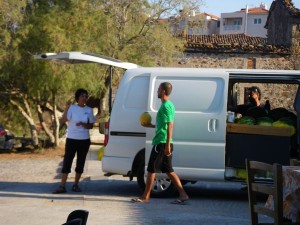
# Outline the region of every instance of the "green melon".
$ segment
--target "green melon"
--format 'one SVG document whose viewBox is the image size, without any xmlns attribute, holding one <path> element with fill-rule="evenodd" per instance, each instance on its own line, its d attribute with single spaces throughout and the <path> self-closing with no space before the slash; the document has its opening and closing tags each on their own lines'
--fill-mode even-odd
<svg viewBox="0 0 300 225">
<path fill-rule="evenodd" d="M 274 124 L 271 124 L 275 127 L 287 127 L 291 128 L 291 135 L 294 135 L 296 132 L 295 121 L 294 123 L 293 119 L 287 117 L 283 117 L 285 118 L 282 118 L 272 123 Z"/>
<path fill-rule="evenodd" d="M 274 122 L 271 118 L 267 117 L 261 117 L 256 120 L 256 124 L 260 126 L 272 126 L 273 122 Z"/>
<path fill-rule="evenodd" d="M 243 124 L 254 125 L 255 123 L 255 119 L 253 117 L 247 116 L 243 116 L 245 117 L 241 117 L 237 122 L 239 124 Z"/>
<path fill-rule="evenodd" d="M 143 112 L 140 117 L 139 119 L 140 123 L 142 126 L 145 125 L 150 125 L 152 120 L 151 115 L 147 112 Z"/>
</svg>

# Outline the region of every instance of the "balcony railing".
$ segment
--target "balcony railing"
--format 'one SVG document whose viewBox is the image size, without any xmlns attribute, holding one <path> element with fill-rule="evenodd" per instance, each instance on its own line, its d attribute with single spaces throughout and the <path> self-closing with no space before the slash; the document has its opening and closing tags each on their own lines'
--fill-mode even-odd
<svg viewBox="0 0 300 225">
<path fill-rule="evenodd" d="M 224 28 L 225 31 L 231 31 L 236 30 L 234 31 L 238 30 L 241 30 L 241 25 L 225 25 Z"/>
</svg>

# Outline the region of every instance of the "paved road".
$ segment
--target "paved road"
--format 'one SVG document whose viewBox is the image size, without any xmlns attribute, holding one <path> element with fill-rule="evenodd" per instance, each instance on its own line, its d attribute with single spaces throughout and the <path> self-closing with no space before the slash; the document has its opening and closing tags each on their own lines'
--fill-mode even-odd
<svg viewBox="0 0 300 225">
<path fill-rule="evenodd" d="M 153 199 L 147 204 L 130 203 L 130 198 L 142 194 L 136 182 L 129 182 L 128 179 L 120 176 L 104 177 L 101 168 L 101 163 L 95 159 L 96 152 L 99 146 L 92 146 L 92 150 L 88 157 L 85 174 L 81 185 L 83 193 L 74 193 L 70 191 L 73 174 L 71 174 L 70 183 L 68 183 L 68 193 L 60 195 L 54 195 L 50 193 L 57 187 L 60 178 L 59 173 L 61 165 L 61 158 L 43 159 L 0 160 L 1 165 L 0 178 L 0 218 L 1 224 L 8 225 L 59 225 L 65 222 L 68 214 L 74 209 L 85 209 L 89 211 L 88 225 L 109 224 L 174 224 L 227 225 L 250 225 L 247 195 L 246 191 L 240 190 L 241 185 L 229 183 L 198 183 L 194 185 L 187 185 L 186 189 L 191 198 L 187 205 L 175 205 L 169 204 L 174 198 Z"/>
</svg>

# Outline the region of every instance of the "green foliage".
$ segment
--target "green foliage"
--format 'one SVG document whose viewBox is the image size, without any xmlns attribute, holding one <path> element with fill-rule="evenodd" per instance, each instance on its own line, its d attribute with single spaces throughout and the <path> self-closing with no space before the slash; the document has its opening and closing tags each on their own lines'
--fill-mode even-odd
<svg viewBox="0 0 300 225">
<path fill-rule="evenodd" d="M 93 52 L 146 66 L 166 65 L 170 63 L 174 55 L 181 51 L 182 43 L 170 34 L 168 24 L 161 22 L 161 16 L 169 16 L 180 9 L 197 9 L 202 1 L 194 0 L 168 0 L 164 1 L 118 0 L 36 0 L 27 1 L 10 0 L 0 0 L 0 39 L 0 85 L 1 95 L 0 104 L 10 104 L 10 100 L 14 100 L 21 108 L 26 109 L 26 100 L 32 113 L 27 111 L 27 116 L 36 121 L 37 119 L 36 104 L 42 105 L 51 104 L 63 109 L 66 100 L 72 98 L 76 89 L 80 87 L 86 88 L 94 97 L 103 97 L 107 91 L 109 81 L 108 68 L 94 64 L 74 65 L 64 65 L 34 60 L 32 55 L 48 52 L 76 51 Z M 16 117 L 20 128 L 24 128 L 25 120 L 21 115 L 20 109 L 12 113 L 0 107 L 1 114 L 6 118 Z M 123 71 L 115 69 L 113 84 L 118 85 Z M 11 109 L 16 109 L 15 106 L 10 105 Z"/>
</svg>

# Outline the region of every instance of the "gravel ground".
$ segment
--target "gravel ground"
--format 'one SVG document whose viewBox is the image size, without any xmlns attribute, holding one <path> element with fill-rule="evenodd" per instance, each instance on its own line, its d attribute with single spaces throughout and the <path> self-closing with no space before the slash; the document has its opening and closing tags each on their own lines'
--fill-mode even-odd
<svg viewBox="0 0 300 225">
<path fill-rule="evenodd" d="M 50 194 L 60 182 L 60 172 L 64 150 L 63 146 L 47 151 L 42 154 L 35 154 L 28 152 L 0 154 L 1 169 L 0 174 L 0 198 L 1 224 L 10 225 L 48 225 L 62 224 L 71 211 L 82 208 L 90 212 L 88 225 L 109 224 L 171 224 L 175 225 L 184 224 L 215 225 L 249 225 L 249 218 L 248 203 L 244 192 L 236 185 L 225 189 L 213 188 L 204 183 L 197 186 L 193 185 L 187 187 L 192 198 L 187 206 L 176 206 L 168 203 L 175 198 L 151 199 L 150 204 L 132 204 L 129 199 L 140 195 L 141 191 L 135 182 L 128 182 L 128 178 L 120 176 L 105 177 L 102 171 L 101 164 L 97 159 L 97 152 L 101 146 L 97 145 L 92 145 L 86 161 L 85 171 L 80 185 L 84 192 L 74 193 L 69 190 L 73 181 L 74 172 L 70 174 L 68 181 L 66 194 L 58 195 Z"/>
<path fill-rule="evenodd" d="M 60 178 L 60 171 L 64 153 L 64 142 L 62 141 L 61 145 L 54 149 L 48 149 L 43 151 L 37 152 L 33 152 L 29 149 L 21 151 L 14 150 L 13 152 L 0 152 L 0 161 L 1 165 L 0 176 L 0 181 L 20 181 L 18 182 L 27 181 L 35 182 L 37 181 L 41 182 L 54 180 Z M 96 129 L 91 130 L 91 141 L 96 145 L 91 145 L 91 150 L 87 157 L 89 159 L 96 156 L 98 149 L 101 147 L 100 144 L 103 143 L 103 135 L 99 134 L 98 128 L 94 128 Z M 70 175 L 72 178 L 72 173 Z"/>
<path fill-rule="evenodd" d="M 249 219 L 248 204 L 245 193 L 240 191 L 239 187 L 234 186 L 222 189 L 221 186 L 211 187 L 203 184 L 197 187 L 193 185 L 187 187 L 191 197 L 190 203 L 184 206 L 168 204 L 176 197 L 158 199 L 152 198 L 150 204 L 134 204 L 130 202 L 130 198 L 139 196 L 141 192 L 136 183 L 120 176 L 104 177 L 101 168 L 101 163 L 95 159 L 99 146 L 92 146 L 87 162 L 85 173 L 80 185 L 83 190 L 80 194 L 69 191 L 73 180 L 72 173 L 67 186 L 67 194 L 54 195 L 50 192 L 56 188 L 60 180 L 60 170 L 62 159 L 61 155 L 48 157 L 44 155 L 33 159 L 30 154 L 25 158 L 0 159 L 1 166 L 0 177 L 0 198 L 1 224 L 10 225 L 58 225 L 63 223 L 70 212 L 76 209 L 87 209 L 90 213 L 87 225 L 126 224 L 130 225 L 167 224 L 175 225 L 184 224 L 215 225 L 249 225 Z"/>
<path fill-rule="evenodd" d="M 1 165 L 0 176 L 1 181 L 9 181 L 24 182 L 28 181 L 33 182 L 39 181 L 40 182 L 45 182 L 55 178 L 60 174 L 56 172 L 58 166 L 61 162 L 63 158 L 56 157 L 54 158 L 34 158 L 12 159 L 0 160 Z"/>
</svg>

